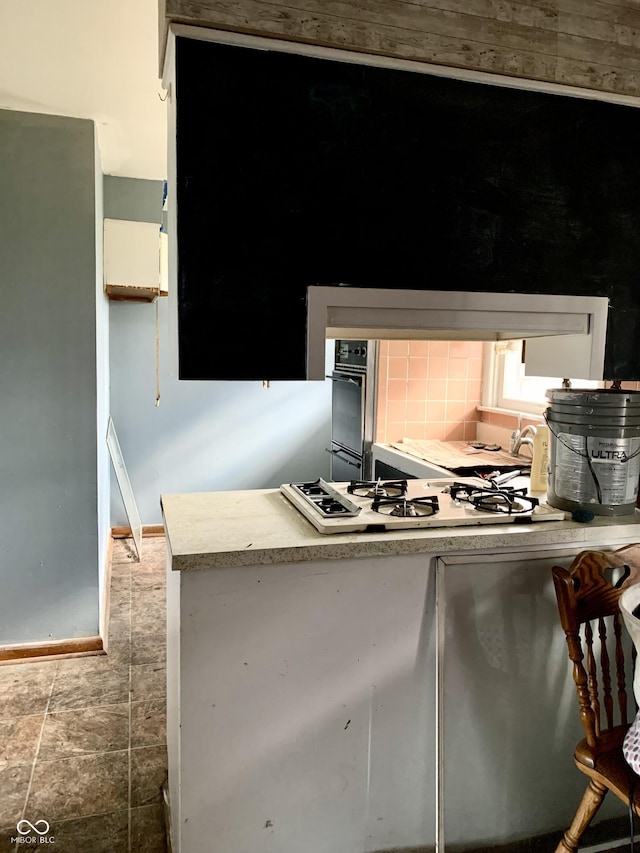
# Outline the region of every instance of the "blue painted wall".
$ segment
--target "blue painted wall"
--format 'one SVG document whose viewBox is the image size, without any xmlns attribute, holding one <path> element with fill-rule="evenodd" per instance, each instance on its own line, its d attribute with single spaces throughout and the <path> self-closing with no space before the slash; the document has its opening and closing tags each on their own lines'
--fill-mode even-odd
<svg viewBox="0 0 640 853">
<path fill-rule="evenodd" d="M 175 360 L 170 353 L 167 298 L 160 298 L 156 304 L 110 303 L 110 341 L 111 411 L 143 525 L 161 523 L 160 494 L 165 493 L 278 487 L 283 482 L 329 476 L 329 457 L 331 394 L 330 382 L 274 382 L 265 390 L 260 382 L 214 382 L 180 381 L 170 374 Z M 161 222 L 161 182 L 105 177 L 105 217 Z M 242 330 L 212 329 L 211 346 L 218 350 L 220 360 L 233 359 L 233 346 L 251 346 L 242 336 Z M 111 526 L 128 524 L 116 481 L 112 476 L 111 505 Z M 156 319 L 159 344 L 160 405 L 156 408 Z"/>
<path fill-rule="evenodd" d="M 0 644 L 26 643 L 97 635 L 98 631 L 99 571 L 98 499 L 97 392 L 96 235 L 96 196 L 94 127 L 91 121 L 0 110 L 0 350 Z"/>
<path fill-rule="evenodd" d="M 110 312 L 111 410 L 143 524 L 161 523 L 160 493 L 266 488 L 295 479 L 328 477 L 328 455 L 324 449 L 330 442 L 330 383 L 274 382 L 266 391 L 259 382 L 211 382 L 179 381 L 169 375 L 167 299 L 159 299 L 160 367 L 161 404 L 155 407 L 155 305 L 123 303 L 112 303 Z M 111 522 L 114 526 L 128 523 L 117 487 L 112 481 Z M 230 358 L 231 339 L 212 337 L 212 345 L 220 348 L 220 358 Z"/>
</svg>

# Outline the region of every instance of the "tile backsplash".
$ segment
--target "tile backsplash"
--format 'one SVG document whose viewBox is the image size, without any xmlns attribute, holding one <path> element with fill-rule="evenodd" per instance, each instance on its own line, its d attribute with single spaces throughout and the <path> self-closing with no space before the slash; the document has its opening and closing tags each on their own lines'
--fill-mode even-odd
<svg viewBox="0 0 640 853">
<path fill-rule="evenodd" d="M 468 440 L 477 439 L 507 447 L 514 429 L 543 422 L 543 416 L 491 411 L 476 411 L 482 400 L 483 343 L 475 341 L 438 341 L 388 340 L 379 342 L 376 442 L 398 442 L 404 437 L 415 439 Z M 640 382 L 623 382 L 623 390 L 640 390 Z"/>
<path fill-rule="evenodd" d="M 483 342 L 398 340 L 394 341 L 381 341 L 379 345 L 377 423 L 376 440 L 382 442 L 398 441 L 405 437 L 416 439 L 470 440 L 475 438 L 480 416 L 476 408 L 481 402 L 483 359 Z"/>
</svg>

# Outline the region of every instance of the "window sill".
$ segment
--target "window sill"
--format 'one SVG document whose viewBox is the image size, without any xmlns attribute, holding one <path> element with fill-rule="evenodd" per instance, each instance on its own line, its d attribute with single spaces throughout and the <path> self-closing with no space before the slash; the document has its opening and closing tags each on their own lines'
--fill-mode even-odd
<svg viewBox="0 0 640 853">
<path fill-rule="evenodd" d="M 479 405 L 475 407 L 478 412 L 484 412 L 501 415 L 510 416 L 532 420 L 539 418 L 541 421 L 545 419 L 543 415 L 545 407 L 547 406 L 541 405 L 538 411 L 527 411 L 489 406 Z"/>
</svg>

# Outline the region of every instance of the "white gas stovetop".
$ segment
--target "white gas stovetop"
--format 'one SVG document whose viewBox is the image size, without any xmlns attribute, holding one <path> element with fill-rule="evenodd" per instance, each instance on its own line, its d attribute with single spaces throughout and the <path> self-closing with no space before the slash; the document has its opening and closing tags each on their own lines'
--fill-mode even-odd
<svg viewBox="0 0 640 853">
<path fill-rule="evenodd" d="M 281 485 L 280 491 L 322 534 L 345 532 L 375 532 L 388 530 L 514 523 L 518 524 L 565 520 L 567 516 L 564 511 L 552 507 L 527 494 L 526 490 L 507 487 L 492 488 L 490 483 L 476 478 L 463 479 L 417 480 L 380 480 L 368 483 L 353 482 L 335 483 L 322 480 Z"/>
</svg>

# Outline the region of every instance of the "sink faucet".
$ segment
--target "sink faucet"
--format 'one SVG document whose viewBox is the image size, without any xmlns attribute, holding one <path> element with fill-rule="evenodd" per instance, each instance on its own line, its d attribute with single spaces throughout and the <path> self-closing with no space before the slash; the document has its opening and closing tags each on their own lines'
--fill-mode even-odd
<svg viewBox="0 0 640 853">
<path fill-rule="evenodd" d="M 510 449 L 512 454 L 518 454 L 522 445 L 527 445 L 531 448 L 531 452 L 533 455 L 533 438 L 536 434 L 536 427 L 532 425 L 527 425 L 521 430 L 515 430 L 511 436 L 511 445 Z"/>
</svg>

